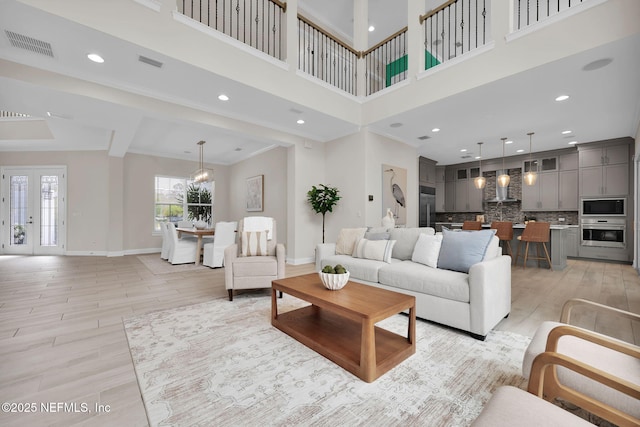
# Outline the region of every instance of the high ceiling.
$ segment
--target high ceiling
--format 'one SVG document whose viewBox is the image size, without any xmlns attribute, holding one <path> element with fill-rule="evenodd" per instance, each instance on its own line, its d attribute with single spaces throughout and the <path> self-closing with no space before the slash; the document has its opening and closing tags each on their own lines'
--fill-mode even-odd
<svg viewBox="0 0 640 427">
<path fill-rule="evenodd" d="M 276 145 L 288 145 L 292 136 L 317 141 L 327 141 L 358 131 L 357 125 L 255 89 L 78 24 L 27 6 L 14 0 L 0 0 L 0 110 L 30 114 L 39 121 L 24 121 L 22 130 L 0 126 L 0 151 L 63 150 L 109 150 L 114 156 L 130 152 L 197 160 L 197 141 L 206 139 L 205 161 L 218 164 L 232 164 Z M 534 131 L 534 151 L 567 148 L 569 141 L 585 142 L 635 135 L 640 114 L 640 37 L 636 36 L 545 65 L 448 98 L 382 119 L 369 125 L 372 130 L 415 146 L 420 154 L 446 165 L 472 160 L 477 152 L 476 142 L 484 141 L 483 158 L 501 157 L 500 136 L 515 140 L 507 149 L 510 156 L 518 149 L 528 149 L 527 131 Z M 349 39 L 353 16 L 353 2 L 340 0 L 299 0 L 300 9 L 322 24 L 330 22 L 335 33 Z M 377 28 L 368 41 L 372 44 L 406 25 L 406 12 L 396 8 L 393 0 L 369 0 L 370 23 Z M 53 58 L 11 46 L 5 30 L 46 41 L 52 45 Z M 86 53 L 96 49 L 109 60 L 103 64 L 94 64 L 86 59 Z M 588 64 L 605 58 L 612 59 L 605 67 L 589 71 L 582 69 Z M 138 61 L 139 54 L 164 63 L 161 70 Z M 562 92 L 573 96 L 560 104 L 552 100 Z M 231 101 L 221 102 L 216 99 L 221 90 L 230 95 Z M 40 132 L 48 127 L 53 139 Z M 305 118 L 304 126 L 295 123 L 296 118 Z M 442 128 L 441 133 L 431 133 L 433 127 Z M 561 135 L 562 130 L 572 130 L 570 135 Z M 425 135 L 431 138 L 425 141 L 417 138 Z"/>
</svg>

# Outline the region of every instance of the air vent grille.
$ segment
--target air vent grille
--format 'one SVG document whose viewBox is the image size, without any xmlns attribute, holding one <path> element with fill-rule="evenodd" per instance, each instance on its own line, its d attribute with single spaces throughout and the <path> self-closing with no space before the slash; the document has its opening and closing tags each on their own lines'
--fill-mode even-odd
<svg viewBox="0 0 640 427">
<path fill-rule="evenodd" d="M 12 112 L 8 111 L 0 110 L 0 118 L 26 118 L 31 117 L 30 115 L 22 113 Z"/>
<path fill-rule="evenodd" d="M 24 49 L 35 53 L 51 57 L 52 58 L 54 57 L 51 45 L 50 43 L 20 34 L 7 30 L 5 30 L 5 33 L 10 42 L 13 47 Z"/>
<path fill-rule="evenodd" d="M 426 140 L 431 138 L 431 137 L 427 135 L 424 135 L 417 138 L 419 140 Z"/>
<path fill-rule="evenodd" d="M 139 56 L 139 61 L 155 67 L 160 68 L 163 66 L 163 63 L 159 61 L 140 55 Z"/>
</svg>

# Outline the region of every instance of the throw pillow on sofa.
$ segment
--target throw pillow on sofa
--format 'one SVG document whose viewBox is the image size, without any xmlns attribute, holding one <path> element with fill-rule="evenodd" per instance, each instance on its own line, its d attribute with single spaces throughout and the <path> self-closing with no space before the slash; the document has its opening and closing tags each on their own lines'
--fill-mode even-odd
<svg viewBox="0 0 640 427">
<path fill-rule="evenodd" d="M 437 266 L 439 268 L 468 273 L 471 266 L 482 261 L 496 231 L 495 229 L 484 230 L 469 232 L 456 232 L 443 228 L 442 235 L 443 236 Z"/>
<path fill-rule="evenodd" d="M 442 234 L 433 235 L 421 234 L 418 238 L 412 256 L 411 261 L 423 264 L 433 268 L 437 268 L 437 264 L 442 241 Z"/>
<path fill-rule="evenodd" d="M 336 254 L 348 255 L 352 255 L 356 241 L 364 236 L 364 235 L 368 228 L 345 228 L 340 231 L 336 243 L 336 248 L 335 250 Z"/>
<path fill-rule="evenodd" d="M 383 261 L 389 263 L 391 262 L 391 257 L 393 248 L 396 242 L 395 240 L 371 240 L 364 238 L 360 238 L 356 244 L 352 256 L 355 258 L 363 258 L 373 260 Z"/>
</svg>

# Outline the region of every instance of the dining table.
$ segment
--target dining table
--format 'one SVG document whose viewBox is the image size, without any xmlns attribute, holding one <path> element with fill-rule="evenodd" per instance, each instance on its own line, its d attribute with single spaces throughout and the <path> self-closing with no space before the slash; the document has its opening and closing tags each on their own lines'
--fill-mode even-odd
<svg viewBox="0 0 640 427">
<path fill-rule="evenodd" d="M 190 228 L 184 228 L 178 227 L 176 229 L 178 233 L 178 237 L 181 237 L 183 233 L 193 235 L 197 237 L 197 247 L 195 259 L 195 264 L 197 267 L 200 263 L 200 257 L 202 253 L 203 241 L 203 236 L 214 236 L 215 232 L 214 228 L 210 228 L 200 229 L 194 227 Z"/>
</svg>

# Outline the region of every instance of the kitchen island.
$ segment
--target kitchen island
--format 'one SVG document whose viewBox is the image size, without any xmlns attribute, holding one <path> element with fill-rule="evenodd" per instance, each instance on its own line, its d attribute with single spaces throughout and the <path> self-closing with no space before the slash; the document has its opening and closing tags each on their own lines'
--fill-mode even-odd
<svg viewBox="0 0 640 427">
<path fill-rule="evenodd" d="M 550 224 L 550 241 L 547 245 L 553 269 L 559 271 L 567 267 L 567 253 L 566 246 L 568 225 Z M 521 236 L 523 231 L 526 226 L 524 223 L 513 223 L 514 235 L 511 245 L 514 260 L 518 249 L 519 240 L 516 239 Z M 441 231 L 443 226 L 452 229 L 460 229 L 463 223 L 448 223 L 436 222 L 436 231 Z M 529 260 L 527 262 L 527 267 L 537 267 L 537 260 Z M 535 245 L 530 245 L 529 252 L 537 257 Z M 487 229 L 490 228 L 490 223 L 483 224 L 483 228 Z M 541 267 L 546 267 L 546 261 L 541 261 Z M 525 243 L 521 249 L 521 253 L 524 253 Z M 507 251 L 503 248 L 503 253 L 507 255 Z M 543 255 L 543 249 L 540 249 L 542 257 Z M 518 261 L 520 266 L 522 261 Z"/>
</svg>

